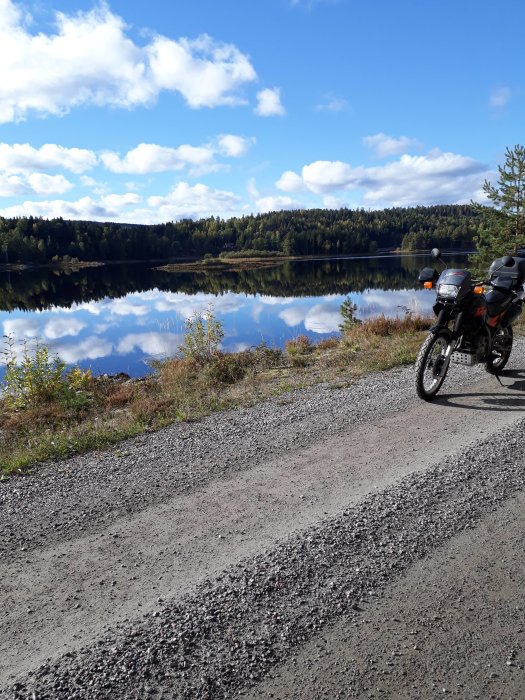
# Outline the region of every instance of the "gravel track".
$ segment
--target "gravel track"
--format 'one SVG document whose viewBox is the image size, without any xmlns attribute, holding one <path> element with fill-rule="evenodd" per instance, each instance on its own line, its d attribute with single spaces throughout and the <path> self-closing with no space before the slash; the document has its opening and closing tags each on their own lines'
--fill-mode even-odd
<svg viewBox="0 0 525 700">
<path fill-rule="evenodd" d="M 439 697 L 520 700 L 525 696 L 525 629 L 523 545 L 525 538 L 525 493 L 521 492 L 478 523 L 476 527 L 467 529 L 411 567 L 387 588 L 384 595 L 363 606 L 363 614 L 352 619 L 344 616 L 325 628 L 265 679 L 242 696 L 248 700 L 272 697 L 293 700 L 326 700 L 334 698 L 351 698 L 383 700 L 416 700 Z"/>
<path fill-rule="evenodd" d="M 295 655 L 328 624 L 354 619 L 416 562 L 477 523 L 523 489 L 523 431 L 525 342 L 519 339 L 503 387 L 480 370 L 453 369 L 438 400 L 429 406 L 414 399 L 412 367 L 369 376 L 344 389 L 320 386 L 211 417 L 194 424 L 180 424 L 125 442 L 112 449 L 38 467 L 31 475 L 0 483 L 0 572 L 6 594 L 0 610 L 0 680 L 0 698 L 228 698 L 255 684 L 277 665 Z M 102 599 L 99 607 L 74 603 L 90 589 L 89 600 Z M 1 668 L 6 658 L 12 667 Z"/>
<path fill-rule="evenodd" d="M 41 667 L 34 675 L 0 696 L 18 698 L 96 698 L 111 697 L 134 698 L 226 698 L 242 688 L 253 684 L 330 622 L 344 615 L 354 616 L 404 570 L 455 535 L 476 526 L 477 521 L 524 487 L 525 446 L 522 439 L 525 421 L 521 419 L 516 426 L 449 459 L 422 474 L 413 475 L 334 517 L 227 571 L 213 582 L 199 586 L 195 594 L 176 604 L 168 604 L 142 622 L 122 627 L 90 648 Z"/>
</svg>

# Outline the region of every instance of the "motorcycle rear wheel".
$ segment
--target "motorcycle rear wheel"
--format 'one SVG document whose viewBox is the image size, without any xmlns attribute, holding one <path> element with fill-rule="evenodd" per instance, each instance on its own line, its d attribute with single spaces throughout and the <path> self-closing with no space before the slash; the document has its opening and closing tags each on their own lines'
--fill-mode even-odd
<svg viewBox="0 0 525 700">
<path fill-rule="evenodd" d="M 445 360 L 444 356 L 449 344 L 449 335 L 443 331 L 436 334 L 432 334 L 428 336 L 421 347 L 415 364 L 416 382 L 416 390 L 418 397 L 426 401 L 432 400 L 438 392 L 442 385 L 448 370 L 448 366 L 441 376 L 441 371 Z"/>
<path fill-rule="evenodd" d="M 513 343 L 513 331 L 511 326 L 499 329 L 493 341 L 493 346 L 490 354 L 485 364 L 485 368 L 487 372 L 494 375 L 498 375 L 505 367 L 510 357 Z M 493 347 L 496 343 L 496 348 Z"/>
</svg>

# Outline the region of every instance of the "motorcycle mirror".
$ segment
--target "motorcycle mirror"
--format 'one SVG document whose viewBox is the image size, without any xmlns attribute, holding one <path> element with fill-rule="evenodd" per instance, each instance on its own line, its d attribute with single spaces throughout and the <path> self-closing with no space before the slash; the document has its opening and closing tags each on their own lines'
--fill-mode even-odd
<svg viewBox="0 0 525 700">
<path fill-rule="evenodd" d="M 438 260 L 444 265 L 445 269 L 449 269 L 446 263 L 443 259 L 441 254 L 441 250 L 438 248 L 434 248 L 431 250 L 431 254 L 434 260 Z"/>
</svg>

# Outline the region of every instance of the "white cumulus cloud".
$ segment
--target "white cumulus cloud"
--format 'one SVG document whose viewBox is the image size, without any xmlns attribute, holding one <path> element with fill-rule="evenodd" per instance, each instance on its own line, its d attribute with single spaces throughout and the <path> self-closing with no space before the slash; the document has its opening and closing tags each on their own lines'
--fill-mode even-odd
<svg viewBox="0 0 525 700">
<path fill-rule="evenodd" d="M 29 200 L 23 202 L 0 210 L 0 215 L 5 217 L 32 216 L 47 218 L 53 218 L 62 217 L 66 219 L 79 220 L 96 220 L 103 221 L 110 220 L 118 216 L 120 212 L 109 209 L 89 196 L 87 196 L 75 201 L 69 201 L 60 199 L 52 200 L 33 201 Z"/>
<path fill-rule="evenodd" d="M 233 45 L 217 42 L 205 34 L 194 40 L 183 38 L 177 42 L 158 35 L 147 49 L 149 65 L 157 88 L 177 91 L 182 94 L 189 106 L 194 108 L 227 105 L 243 104 L 244 100 L 234 93 L 241 86 L 256 79 L 256 73 L 247 56 L 243 54 Z"/>
<path fill-rule="evenodd" d="M 18 340 L 24 338 L 37 338 L 40 334 L 40 321 L 34 318 L 30 319 L 18 318 L 20 319 L 8 319 L 3 322 L 3 331 L 5 336 Z"/>
<path fill-rule="evenodd" d="M 63 194 L 74 187 L 73 183 L 68 180 L 62 175 L 50 175 L 43 173 L 31 173 L 27 179 L 32 191 L 37 194 L 46 196 L 52 194 Z"/>
<path fill-rule="evenodd" d="M 285 210 L 293 210 L 302 208 L 302 204 L 286 196 L 265 196 L 267 197 L 262 197 L 256 200 L 256 204 L 258 208 L 259 212 L 263 213 L 267 212 Z"/>
<path fill-rule="evenodd" d="M 269 88 L 261 90 L 257 94 L 258 103 L 254 111 L 257 115 L 265 117 L 274 116 L 284 116 L 286 112 L 281 102 L 280 89 L 276 87 L 271 89 Z"/>
<path fill-rule="evenodd" d="M 191 296 L 181 293 L 167 293 L 159 292 L 157 300 L 154 305 L 156 310 L 161 312 L 174 313 L 186 320 L 196 313 L 200 314 L 203 313 L 211 306 L 215 315 L 221 316 L 226 314 L 235 313 L 245 306 L 245 302 L 240 295 L 229 293 L 224 294 L 219 297 L 209 294 L 198 294 Z"/>
<path fill-rule="evenodd" d="M 49 339 L 56 339 L 67 336 L 77 336 L 87 325 L 74 317 L 60 317 L 52 319 L 45 324 L 44 331 L 45 337 Z"/>
<path fill-rule="evenodd" d="M 306 329 L 319 334 L 337 332 L 342 319 L 339 310 L 339 306 L 335 304 L 325 303 L 314 305 L 309 311 L 305 318 L 304 324 Z"/>
<path fill-rule="evenodd" d="M 230 134 L 223 134 L 218 139 L 218 144 L 219 150 L 223 155 L 231 157 L 240 157 L 246 154 L 255 139 L 250 139 Z"/>
<path fill-rule="evenodd" d="M 186 217 L 199 218 L 215 215 L 226 217 L 238 214 L 242 207 L 240 198 L 232 192 L 214 189 L 199 183 L 192 186 L 185 182 L 180 182 L 165 195 L 150 196 L 147 200 L 147 206 L 139 207 L 143 200 L 138 193 L 106 194 L 97 199 L 87 196 L 71 201 L 63 199 L 27 200 L 20 203 L 0 209 L 0 216 L 8 217 L 27 216 L 39 216 L 45 218 L 61 217 L 72 220 L 117 221 L 127 220 L 136 223 L 162 223 Z M 4 185 L 4 189 L 11 188 L 11 192 L 22 193 L 28 192 L 28 185 L 17 176 L 3 183 L 0 175 L 0 196 Z"/>
<path fill-rule="evenodd" d="M 233 193 L 228 191 L 214 189 L 200 183 L 193 186 L 181 181 L 165 196 L 152 196 L 148 198 L 148 205 L 155 210 L 160 221 L 168 221 L 182 217 L 203 217 L 211 214 L 220 215 L 234 214 L 240 206 L 240 198 Z"/>
<path fill-rule="evenodd" d="M 102 338 L 95 336 L 91 336 L 78 343 L 67 344 L 63 343 L 54 345 L 52 349 L 53 353 L 57 353 L 66 364 L 75 364 L 82 360 L 88 359 L 92 360 L 108 356 L 112 353 L 113 349 L 112 343 Z"/>
<path fill-rule="evenodd" d="M 372 149 L 376 157 L 381 158 L 404 153 L 411 150 L 421 148 L 420 142 L 416 139 L 405 136 L 397 137 L 393 137 L 381 132 L 377 134 L 364 137 L 363 141 L 365 145 Z"/>
<path fill-rule="evenodd" d="M 348 164 L 341 161 L 317 161 L 303 167 L 302 172 L 303 181 L 310 190 L 318 194 L 332 191 L 343 188 L 348 188 L 355 179 L 354 169 Z"/>
<path fill-rule="evenodd" d="M 143 333 L 129 334 L 122 338 L 117 347 L 118 352 L 124 354 L 132 352 L 136 349 L 140 349 L 143 353 L 154 356 L 167 356 L 174 355 L 182 341 L 183 336 L 171 333 L 149 332 Z"/>
<path fill-rule="evenodd" d="M 14 173 L 28 171 L 58 169 L 63 169 L 79 174 L 96 166 L 97 162 L 97 156 L 93 151 L 79 148 L 68 148 L 55 144 L 45 144 L 38 148 L 33 147 L 29 143 L 17 144 L 0 143 L 0 169 Z"/>
<path fill-rule="evenodd" d="M 484 201 L 481 185 L 485 178 L 490 178 L 491 174 L 487 167 L 472 158 L 453 153 L 443 153 L 437 148 L 425 155 L 415 156 L 405 154 L 399 159 L 377 167 L 366 168 L 361 166 L 355 167 L 341 161 L 317 161 L 303 167 L 302 178 L 308 189 L 314 193 L 329 196 L 340 191 L 361 190 L 362 204 L 375 207 L 429 205 L 443 203 L 465 203 L 473 200 Z"/>
<path fill-rule="evenodd" d="M 275 184 L 277 188 L 285 192 L 296 193 L 303 191 L 305 188 L 305 184 L 301 176 L 290 170 L 286 170 Z"/>
<path fill-rule="evenodd" d="M 284 310 L 278 313 L 278 317 L 281 318 L 288 327 L 295 327 L 303 323 L 307 313 L 307 308 L 302 306 L 293 306 Z"/>
<path fill-rule="evenodd" d="M 100 159 L 106 168 L 112 172 L 122 174 L 143 174 L 182 170 L 187 167 L 192 174 L 201 174 L 213 172 L 223 167 L 215 161 L 215 156 L 219 154 L 224 156 L 237 158 L 246 154 L 254 140 L 231 134 L 223 134 L 217 138 L 215 142 L 199 146 L 184 144 L 177 147 L 170 147 L 149 143 L 142 143 L 129 151 L 122 158 L 119 153 L 108 151 L 101 154 Z"/>
<path fill-rule="evenodd" d="M 106 308 L 111 314 L 119 316 L 145 316 L 149 310 L 149 306 L 145 304 L 135 304 L 132 299 L 128 296 L 116 300 L 109 303 Z"/>
<path fill-rule="evenodd" d="M 81 104 L 107 105 L 126 108 L 152 104 L 163 89 L 178 92 L 189 106 L 194 108 L 241 103 L 240 88 L 258 77 L 249 59 L 235 46 L 217 41 L 206 35 L 193 39 L 182 38 L 177 40 L 156 34 L 149 43 L 143 46 L 136 44 L 127 34 L 124 19 L 112 13 L 105 2 L 92 10 L 73 14 L 55 13 L 55 33 L 31 33 L 25 25 L 20 7 L 11 0 L 1 0 L 0 5 L 0 110 L 0 123 L 23 119 L 31 112 L 60 115 Z"/>
<path fill-rule="evenodd" d="M 119 209 L 126 206 L 139 204 L 142 200 L 141 196 L 135 193 L 125 193 L 123 194 L 111 194 L 102 196 L 101 199 L 102 204 L 110 209 L 118 210 Z"/>
<path fill-rule="evenodd" d="M 360 186 L 364 188 L 363 202 L 379 206 L 412 206 L 420 204 L 467 203 L 474 199 L 479 201 L 482 197 L 481 184 L 489 174 L 485 166 L 471 158 L 452 153 L 445 153 L 435 150 L 424 156 L 414 156 L 404 155 L 397 161 L 389 163 L 381 167 L 367 169 L 360 180 Z"/>
<path fill-rule="evenodd" d="M 71 189 L 75 186 L 62 175 L 48 175 L 43 173 L 19 174 L 0 174 L 0 197 L 8 197 L 32 194 L 46 196 L 52 194 L 63 194 Z"/>
<path fill-rule="evenodd" d="M 208 147 L 196 147 L 189 145 L 182 145 L 176 148 L 162 146 L 154 144 L 141 143 L 130 151 L 122 158 L 116 152 L 106 152 L 101 155 L 101 159 L 106 168 L 114 173 L 141 174 L 180 170 L 188 166 L 194 166 L 200 169 L 214 169 L 214 154 L 212 149 Z"/>
</svg>

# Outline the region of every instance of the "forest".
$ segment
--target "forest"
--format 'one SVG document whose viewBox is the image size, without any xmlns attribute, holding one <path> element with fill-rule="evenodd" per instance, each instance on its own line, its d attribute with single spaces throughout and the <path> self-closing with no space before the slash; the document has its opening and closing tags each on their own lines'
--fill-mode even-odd
<svg viewBox="0 0 525 700">
<path fill-rule="evenodd" d="M 471 250 L 480 224 L 480 209 L 470 205 L 438 205 L 429 207 L 395 208 L 382 210 L 346 209 L 333 210 L 317 209 L 283 211 L 223 219 L 213 217 L 197 220 L 187 219 L 155 225 L 141 225 L 129 223 L 104 223 L 28 217 L 20 218 L 0 218 L 0 264 L 28 263 L 42 264 L 72 260 L 93 261 L 172 260 L 210 255 L 225 255 L 243 251 L 272 253 L 285 256 L 359 254 L 373 254 L 380 250 L 402 249 L 407 251 L 427 249 L 436 246 L 458 250 Z"/>
</svg>

